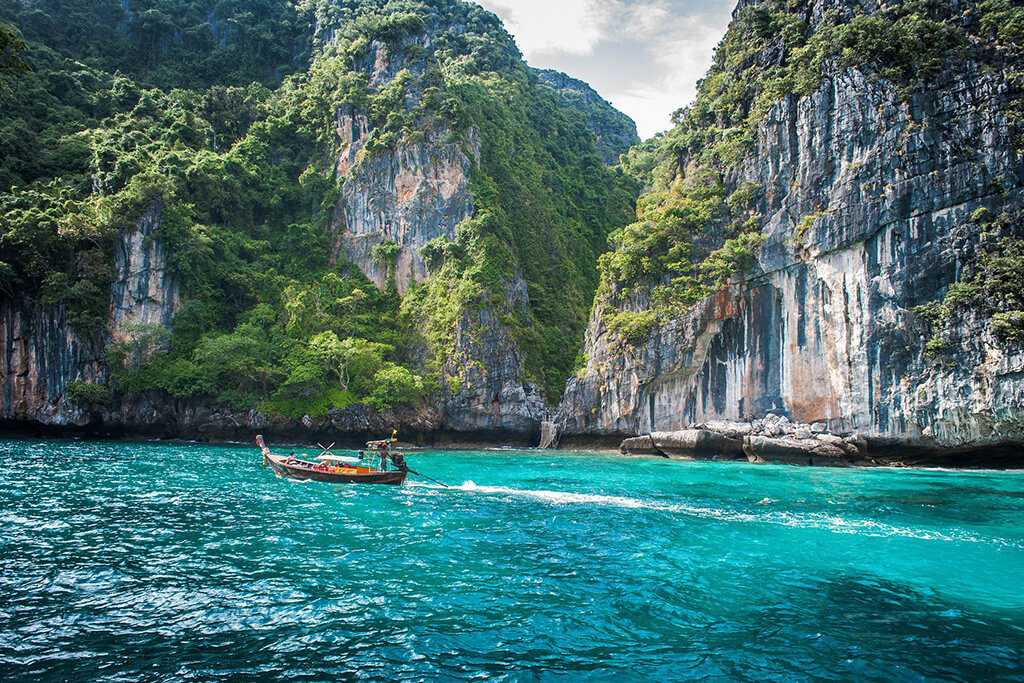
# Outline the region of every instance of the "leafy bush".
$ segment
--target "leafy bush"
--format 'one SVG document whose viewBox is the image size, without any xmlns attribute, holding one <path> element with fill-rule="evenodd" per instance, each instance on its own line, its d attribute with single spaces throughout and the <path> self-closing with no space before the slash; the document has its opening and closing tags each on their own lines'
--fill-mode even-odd
<svg viewBox="0 0 1024 683">
<path fill-rule="evenodd" d="M 705 261 L 700 266 L 701 273 L 710 284 L 713 289 L 718 289 L 733 275 L 748 270 L 753 267 L 756 261 L 756 252 L 763 243 L 765 238 L 759 234 L 747 233 L 736 238 L 726 240 L 721 248 L 711 253 Z"/>
<path fill-rule="evenodd" d="M 925 353 L 929 356 L 936 356 L 947 352 L 950 347 L 948 341 L 940 337 L 936 337 L 929 340 L 925 345 Z"/>
<path fill-rule="evenodd" d="M 1001 339 L 1017 343 L 1024 342 L 1024 311 L 1018 310 L 995 313 L 992 317 L 992 328 L 995 335 Z"/>
<path fill-rule="evenodd" d="M 292 398 L 273 398 L 262 401 L 259 405 L 262 412 L 271 415 L 276 415 L 293 419 L 298 419 L 308 415 L 313 418 L 323 417 L 333 409 L 343 409 L 359 402 L 352 394 L 337 386 L 326 387 L 315 393 L 298 399 Z"/>
<path fill-rule="evenodd" d="M 422 395 L 424 386 L 422 378 L 403 367 L 388 363 L 375 374 L 373 380 L 374 387 L 369 396 L 369 403 L 379 410 L 388 410 L 397 406 L 406 405 L 415 405 Z"/>
<path fill-rule="evenodd" d="M 4 77 L 29 73 L 29 68 L 22 58 L 22 54 L 27 48 L 26 44 L 12 27 L 0 23 L 0 97 L 5 93 Z"/>
<path fill-rule="evenodd" d="M 656 311 L 648 310 L 640 312 L 633 312 L 627 311 L 617 312 L 606 319 L 609 329 L 619 337 L 627 342 L 635 344 L 647 338 L 656 327 L 659 321 Z"/>
<path fill-rule="evenodd" d="M 980 17 L 981 30 L 987 35 L 1007 44 L 1019 46 L 1024 45 L 1024 7 L 1012 0 L 984 0 L 976 11 Z"/>
<path fill-rule="evenodd" d="M 971 220 L 973 223 L 986 225 L 990 224 L 994 221 L 994 217 L 990 209 L 986 207 L 980 207 L 974 211 L 971 216 Z"/>
<path fill-rule="evenodd" d="M 65 387 L 65 395 L 68 400 L 80 406 L 99 405 L 107 405 L 110 400 L 110 395 L 108 389 L 101 385 L 90 382 L 76 380 L 67 383 Z"/>
</svg>

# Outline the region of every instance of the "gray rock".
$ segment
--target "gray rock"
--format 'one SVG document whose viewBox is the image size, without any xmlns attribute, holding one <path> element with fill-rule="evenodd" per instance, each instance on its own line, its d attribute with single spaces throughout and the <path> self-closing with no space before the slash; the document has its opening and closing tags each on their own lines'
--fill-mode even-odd
<svg viewBox="0 0 1024 683">
<path fill-rule="evenodd" d="M 269 424 L 269 420 L 258 410 L 254 408 L 249 412 L 249 426 L 254 429 L 259 430 L 265 429 Z"/>
<path fill-rule="evenodd" d="M 483 309 L 465 311 L 456 325 L 453 353 L 447 358 L 443 369 L 450 391 L 444 403 L 447 426 L 458 432 L 503 431 L 540 435 L 541 423 L 548 417 L 542 392 L 532 384 L 524 383 L 524 360 L 516 342 L 500 322 L 498 310 Z M 526 306 L 525 301 L 509 303 L 510 311 L 515 305 Z"/>
<path fill-rule="evenodd" d="M 701 426 L 696 427 L 719 433 L 731 439 L 742 440 L 742 437 L 752 432 L 752 425 L 748 422 L 726 421 L 710 421 Z"/>
<path fill-rule="evenodd" d="M 812 440 L 800 440 L 793 438 L 770 438 L 755 436 L 750 436 L 744 439 L 743 450 L 750 462 L 791 464 L 840 466 L 853 464 L 854 460 L 845 450 L 834 445 Z"/>
<path fill-rule="evenodd" d="M 743 455 L 742 442 L 734 439 L 730 439 L 720 434 L 706 430 L 682 430 L 673 432 L 653 432 L 651 436 L 654 447 L 669 457 L 688 459 L 696 458 L 701 459 L 734 459 Z"/>
<path fill-rule="evenodd" d="M 541 424 L 541 436 L 539 444 L 539 448 L 544 449 L 554 448 L 557 446 L 558 436 L 557 426 L 554 422 L 545 420 Z"/>
<path fill-rule="evenodd" d="M 387 284 L 388 266 L 374 260 L 373 248 L 387 240 L 399 246 L 395 269 L 395 281 L 399 292 L 404 293 L 414 284 L 427 278 L 428 272 L 417 250 L 433 239 L 441 236 L 454 241 L 457 225 L 474 214 L 475 204 L 469 184 L 472 160 L 480 158 L 480 138 L 475 128 L 470 128 L 462 140 L 452 140 L 451 131 L 442 126 L 431 127 L 422 141 L 399 143 L 394 149 L 367 154 L 365 148 L 371 132 L 367 113 L 344 103 L 335 114 L 339 151 L 335 167 L 344 180 L 336 212 L 338 220 L 333 227 L 348 258 L 382 289 Z M 421 57 L 391 51 L 385 43 L 373 40 L 366 55 L 356 60 L 354 67 L 367 75 L 371 88 L 383 88 L 405 69 L 418 76 L 425 69 Z M 430 38 L 423 36 L 417 40 L 422 44 Z"/>
<path fill-rule="evenodd" d="M 848 450 L 853 450 L 860 454 L 866 454 L 869 450 L 869 445 L 864 436 L 857 434 L 844 438 L 843 440 L 846 445 Z"/>
<path fill-rule="evenodd" d="M 120 331 L 125 325 L 158 325 L 169 329 L 173 316 L 180 310 L 181 304 L 178 283 L 167 271 L 167 254 L 163 243 L 155 238 L 163 218 L 164 204 L 163 199 L 159 197 L 151 202 L 134 226 L 120 230 L 115 250 L 115 268 L 116 278 L 111 287 L 111 316 L 115 339 L 123 338 Z"/>
<path fill-rule="evenodd" d="M 649 434 L 644 436 L 636 437 L 624 440 L 620 446 L 620 452 L 629 455 L 664 455 L 654 446 L 654 442 Z"/>
</svg>

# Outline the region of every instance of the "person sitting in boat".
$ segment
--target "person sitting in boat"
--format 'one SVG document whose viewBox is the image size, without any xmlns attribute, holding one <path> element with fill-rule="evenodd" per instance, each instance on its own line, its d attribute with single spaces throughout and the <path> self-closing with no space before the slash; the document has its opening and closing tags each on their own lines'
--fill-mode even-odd
<svg viewBox="0 0 1024 683">
<path fill-rule="evenodd" d="M 400 452 L 396 452 L 391 455 L 392 462 L 399 471 L 407 471 L 408 467 L 403 454 Z"/>
</svg>

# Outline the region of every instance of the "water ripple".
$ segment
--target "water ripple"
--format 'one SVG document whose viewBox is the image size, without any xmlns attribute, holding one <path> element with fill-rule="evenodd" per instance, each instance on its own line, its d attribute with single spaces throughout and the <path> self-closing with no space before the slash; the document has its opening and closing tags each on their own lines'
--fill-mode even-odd
<svg viewBox="0 0 1024 683">
<path fill-rule="evenodd" d="M 0 680 L 449 680 L 932 679 L 1024 678 L 1019 653 L 1024 645 L 1024 602 L 1017 577 L 1024 575 L 1024 477 L 1013 473 L 842 471 L 647 461 L 533 451 L 416 452 L 414 467 L 444 481 L 465 483 L 452 489 L 416 482 L 398 489 L 324 485 L 275 479 L 251 448 L 185 445 L 0 441 Z"/>
</svg>

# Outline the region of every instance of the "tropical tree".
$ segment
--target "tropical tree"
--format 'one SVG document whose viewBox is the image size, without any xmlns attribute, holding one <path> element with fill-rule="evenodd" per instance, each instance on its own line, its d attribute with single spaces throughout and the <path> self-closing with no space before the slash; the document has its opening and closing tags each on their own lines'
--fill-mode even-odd
<svg viewBox="0 0 1024 683">
<path fill-rule="evenodd" d="M 0 96 L 5 92 L 5 77 L 22 75 L 28 73 L 30 69 L 21 57 L 27 46 L 16 31 L 9 26 L 0 23 Z"/>
</svg>

